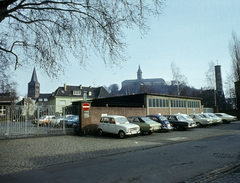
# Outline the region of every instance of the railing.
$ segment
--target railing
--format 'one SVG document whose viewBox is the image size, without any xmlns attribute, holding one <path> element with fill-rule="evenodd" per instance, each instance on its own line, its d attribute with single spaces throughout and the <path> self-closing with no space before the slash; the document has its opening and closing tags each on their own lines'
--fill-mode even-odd
<svg viewBox="0 0 240 183">
<path fill-rule="evenodd" d="M 72 127 L 67 129 L 65 125 L 56 125 L 49 122 L 49 125 L 44 126 L 40 124 L 39 125 L 39 120 L 42 116 L 47 115 L 53 115 L 57 117 L 60 115 L 54 112 L 56 107 L 52 106 L 28 106 L 24 105 L 26 106 L 6 106 L 4 107 L 6 110 L 4 114 L 0 114 L 0 139 L 9 138 L 16 138 L 29 137 L 38 136 L 66 134 L 66 132 L 73 131 Z M 37 121 L 38 123 L 34 125 L 34 121 Z"/>
</svg>

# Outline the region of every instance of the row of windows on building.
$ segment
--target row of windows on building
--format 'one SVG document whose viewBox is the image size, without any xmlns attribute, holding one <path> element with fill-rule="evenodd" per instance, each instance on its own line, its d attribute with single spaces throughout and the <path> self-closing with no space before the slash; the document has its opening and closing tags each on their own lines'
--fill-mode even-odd
<svg viewBox="0 0 240 183">
<path fill-rule="evenodd" d="M 73 95 L 81 95 L 82 93 L 81 91 L 75 90 L 73 91 Z M 92 96 L 92 92 L 90 91 L 88 91 L 88 96 Z M 84 93 L 86 92 L 82 92 Z"/>
<path fill-rule="evenodd" d="M 186 108 L 188 105 L 188 108 L 200 108 L 200 102 L 198 101 L 190 101 L 174 99 L 172 99 L 170 100 L 171 104 L 171 107 L 176 108 Z M 161 99 L 153 98 L 149 98 L 149 107 L 169 107 L 169 99 Z"/>
</svg>

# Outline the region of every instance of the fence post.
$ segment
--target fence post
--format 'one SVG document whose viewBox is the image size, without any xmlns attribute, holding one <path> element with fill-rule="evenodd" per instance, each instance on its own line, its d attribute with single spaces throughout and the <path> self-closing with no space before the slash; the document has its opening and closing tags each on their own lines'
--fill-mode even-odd
<svg viewBox="0 0 240 183">
<path fill-rule="evenodd" d="M 39 136 L 39 106 L 37 106 L 37 136 Z"/>
<path fill-rule="evenodd" d="M 25 120 L 22 122 L 26 123 L 24 125 L 24 135 L 26 138 L 27 134 L 27 125 L 28 117 L 29 107 L 27 102 L 27 107 L 26 116 Z"/>
</svg>

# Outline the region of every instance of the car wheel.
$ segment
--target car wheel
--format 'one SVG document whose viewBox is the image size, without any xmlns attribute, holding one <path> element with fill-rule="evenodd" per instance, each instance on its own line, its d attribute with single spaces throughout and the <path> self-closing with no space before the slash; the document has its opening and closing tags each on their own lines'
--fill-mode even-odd
<svg viewBox="0 0 240 183">
<path fill-rule="evenodd" d="M 98 132 L 99 136 L 102 136 L 103 134 L 103 133 L 102 129 L 99 129 Z"/>
<path fill-rule="evenodd" d="M 72 125 L 73 129 L 75 125 L 76 127 L 76 123 L 73 123 Z"/>
<path fill-rule="evenodd" d="M 197 122 L 197 126 L 200 127 L 202 126 L 201 123 Z"/>
<path fill-rule="evenodd" d="M 144 132 L 141 128 L 140 131 L 140 135 L 144 135 Z"/>
<path fill-rule="evenodd" d="M 148 134 L 152 134 L 154 132 L 148 132 Z"/>
<path fill-rule="evenodd" d="M 119 136 L 122 140 L 125 136 L 125 133 L 122 131 L 119 132 Z"/>
<path fill-rule="evenodd" d="M 179 130 L 180 130 L 179 126 L 174 126 L 174 130 L 178 131 Z"/>
<path fill-rule="evenodd" d="M 223 123 L 228 123 L 228 121 L 227 120 L 223 120 Z M 230 123 L 230 122 L 229 121 L 229 123 Z"/>
</svg>

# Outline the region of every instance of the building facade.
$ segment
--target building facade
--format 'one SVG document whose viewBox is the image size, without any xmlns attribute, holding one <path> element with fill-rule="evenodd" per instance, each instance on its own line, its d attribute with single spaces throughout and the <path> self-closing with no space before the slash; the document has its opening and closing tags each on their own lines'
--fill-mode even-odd
<svg viewBox="0 0 240 183">
<path fill-rule="evenodd" d="M 52 94 L 48 99 L 49 99 L 49 104 L 50 106 L 54 106 L 54 111 L 57 113 L 62 114 L 64 113 L 63 108 L 72 104 L 72 102 L 76 101 L 89 100 L 96 98 L 101 98 L 110 97 L 110 95 L 106 90 L 104 87 L 90 87 L 92 86 L 86 87 L 81 86 L 83 85 L 75 86 L 71 86 L 64 84 L 64 86 L 62 87 L 58 87 Z"/>
</svg>

